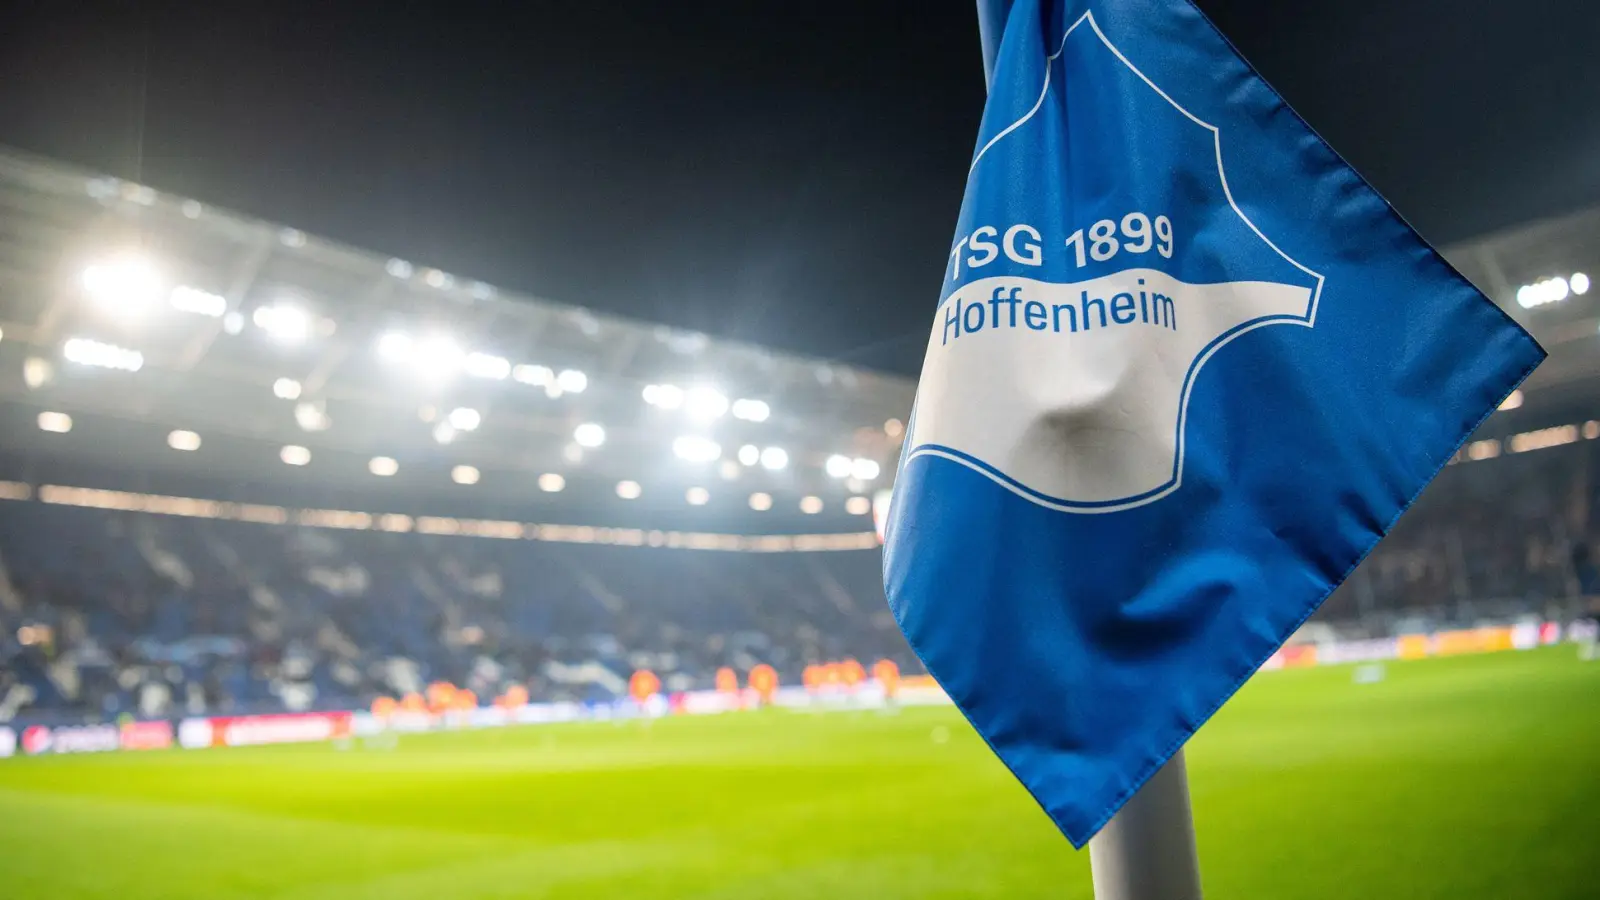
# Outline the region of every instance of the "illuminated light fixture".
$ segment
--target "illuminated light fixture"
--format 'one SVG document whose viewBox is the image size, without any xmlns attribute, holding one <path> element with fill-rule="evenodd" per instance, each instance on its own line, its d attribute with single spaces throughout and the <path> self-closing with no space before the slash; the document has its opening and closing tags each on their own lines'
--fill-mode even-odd
<svg viewBox="0 0 1600 900">
<path fill-rule="evenodd" d="M 24 361 L 23 370 L 24 383 L 31 389 L 38 389 L 50 381 L 53 376 L 53 367 L 48 360 L 38 357 L 29 357 Z"/>
<path fill-rule="evenodd" d="M 473 485 L 479 482 L 480 478 L 480 473 L 478 469 L 469 465 L 457 465 L 452 469 L 451 478 L 455 483 L 463 485 Z"/>
<path fill-rule="evenodd" d="M 404 332 L 392 331 L 382 335 L 377 344 L 377 350 L 380 357 L 389 362 L 402 362 L 409 358 L 412 350 L 412 338 Z"/>
<path fill-rule="evenodd" d="M 542 491 L 552 493 L 563 491 L 566 483 L 564 477 L 557 473 L 545 473 L 540 475 L 537 481 L 538 486 Z"/>
<path fill-rule="evenodd" d="M 476 409 L 465 407 L 459 407 L 452 410 L 448 416 L 448 424 L 458 431 L 467 432 L 476 430 L 481 423 L 482 416 Z"/>
<path fill-rule="evenodd" d="M 704 463 L 714 461 L 721 457 L 721 447 L 716 442 L 701 436 L 686 435 L 678 438 L 674 441 L 673 450 L 676 456 L 689 462 Z"/>
<path fill-rule="evenodd" d="M 845 486 L 846 490 L 854 494 L 865 492 L 868 488 L 868 483 L 856 477 L 851 477 L 845 481 Z"/>
<path fill-rule="evenodd" d="M 686 500 L 690 505 L 699 506 L 705 505 L 709 500 L 709 493 L 705 488 L 696 486 L 688 489 L 686 493 Z"/>
<path fill-rule="evenodd" d="M 227 301 L 223 296 L 186 285 L 180 285 L 173 288 L 169 295 L 169 304 L 176 310 L 214 318 L 222 317 L 226 313 Z"/>
<path fill-rule="evenodd" d="M 304 466 L 308 464 L 311 458 L 311 453 L 306 447 L 297 445 L 286 445 L 280 449 L 280 460 L 289 466 Z"/>
<path fill-rule="evenodd" d="M 735 480 L 739 477 L 741 470 L 739 464 L 735 461 L 731 459 L 723 459 L 719 465 L 719 474 L 723 480 L 731 481 Z"/>
<path fill-rule="evenodd" d="M 1572 291 L 1567 279 L 1558 276 L 1544 279 L 1533 284 L 1520 287 L 1516 294 L 1517 303 L 1524 308 L 1529 309 L 1566 300 Z"/>
<path fill-rule="evenodd" d="M 453 276 L 438 269 L 428 269 L 424 271 L 423 279 L 425 283 L 432 287 L 440 289 L 447 289 L 453 286 L 454 282 Z"/>
<path fill-rule="evenodd" d="M 521 383 L 536 386 L 544 386 L 551 383 L 555 376 L 552 370 L 544 366 L 523 364 L 515 366 L 512 372 L 513 379 Z"/>
<path fill-rule="evenodd" d="M 606 436 L 604 428 L 596 423 L 583 423 L 576 427 L 573 437 L 575 442 L 582 447 L 589 448 L 597 448 L 605 442 Z"/>
<path fill-rule="evenodd" d="M 495 291 L 493 287 L 481 281 L 472 281 L 468 288 L 470 296 L 477 300 L 487 300 L 492 299 L 495 295 Z"/>
<path fill-rule="evenodd" d="M 729 403 L 727 397 L 711 387 L 694 387 L 685 394 L 684 406 L 687 413 L 691 418 L 702 421 L 708 421 L 721 417 L 728 411 Z"/>
<path fill-rule="evenodd" d="M 588 378 L 584 372 L 574 369 L 566 369 L 557 374 L 556 385 L 561 391 L 572 393 L 582 393 L 588 385 Z"/>
<path fill-rule="evenodd" d="M 292 345 L 305 342 L 311 333 L 312 319 L 309 313 L 296 305 L 281 303 L 255 308 L 251 318 L 253 323 L 279 342 Z"/>
<path fill-rule="evenodd" d="M 390 477 L 396 474 L 398 470 L 398 464 L 396 460 L 390 457 L 378 456 L 369 460 L 368 467 L 370 473 L 375 476 L 382 477 Z"/>
<path fill-rule="evenodd" d="M 404 279 L 411 277 L 414 272 L 414 268 L 412 264 L 405 260 L 397 258 L 391 258 L 386 262 L 385 271 L 393 277 Z"/>
<path fill-rule="evenodd" d="M 279 233 L 280 242 L 286 246 L 296 248 L 305 246 L 306 238 L 303 232 L 293 228 L 282 228 Z"/>
<path fill-rule="evenodd" d="M 676 410 L 683 406 L 685 399 L 685 392 L 676 385 L 668 384 L 652 384 L 646 386 L 643 391 L 643 396 L 646 402 L 664 410 Z"/>
<path fill-rule="evenodd" d="M 802 513 L 809 515 L 819 514 L 823 508 L 823 501 L 818 497 L 814 495 L 808 495 L 801 499 L 799 507 Z"/>
<path fill-rule="evenodd" d="M 569 443 L 563 449 L 563 458 L 570 464 L 576 465 L 582 462 L 584 454 L 583 448 L 575 443 Z"/>
<path fill-rule="evenodd" d="M 763 492 L 757 492 L 751 494 L 749 498 L 749 506 L 752 510 L 759 511 L 767 511 L 772 508 L 773 502 L 771 495 Z"/>
<path fill-rule="evenodd" d="M 150 259 L 142 254 L 130 252 L 87 266 L 82 275 L 82 284 L 93 300 L 104 309 L 113 313 L 130 316 L 145 312 L 159 301 L 162 287 L 162 276 Z"/>
<path fill-rule="evenodd" d="M 770 406 L 763 401 L 750 399 L 740 399 L 733 402 L 731 409 L 732 415 L 736 418 L 747 421 L 760 423 L 766 421 L 770 416 Z"/>
<path fill-rule="evenodd" d="M 69 361 L 82 365 L 132 372 L 137 372 L 143 367 L 144 361 L 142 353 L 110 344 L 86 338 L 71 338 L 63 345 L 63 357 Z"/>
<path fill-rule="evenodd" d="M 772 471 L 782 470 L 788 465 L 789 457 L 787 453 L 782 447 L 770 446 L 762 450 L 760 458 L 761 465 L 766 469 Z"/>
<path fill-rule="evenodd" d="M 286 400 L 295 400 L 300 397 L 302 390 L 301 384 L 296 380 L 284 377 L 276 379 L 273 385 L 273 392 L 276 397 Z"/>
<path fill-rule="evenodd" d="M 1591 440 L 1600 439 L 1600 421 L 1590 420 L 1584 423 L 1582 430 L 1583 437 L 1587 440 Z"/>
<path fill-rule="evenodd" d="M 40 413 L 37 418 L 38 427 L 45 432 L 62 434 L 70 432 L 73 424 L 71 416 L 62 412 L 46 411 Z"/>
<path fill-rule="evenodd" d="M 1572 274 L 1568 280 L 1569 286 L 1573 294 L 1579 295 L 1583 295 L 1587 293 L 1591 285 L 1590 278 L 1584 273 L 1578 272 Z"/>
<path fill-rule="evenodd" d="M 754 445 L 748 444 L 740 447 L 738 454 L 738 459 L 740 463 L 746 466 L 755 466 L 759 461 L 761 453 L 760 449 Z"/>
<path fill-rule="evenodd" d="M 852 461 L 849 474 L 854 478 L 864 481 L 870 481 L 878 477 L 881 471 L 879 463 L 873 460 L 864 458 L 857 458 Z"/>
<path fill-rule="evenodd" d="M 853 496 L 847 499 L 845 506 L 846 512 L 852 515 L 864 515 L 869 514 L 872 510 L 871 500 L 867 497 L 863 496 Z"/>
<path fill-rule="evenodd" d="M 448 422 L 440 422 L 433 430 L 432 434 L 436 442 L 442 445 L 446 445 L 452 443 L 457 435 L 457 429 Z"/>
<path fill-rule="evenodd" d="M 408 360 L 415 368 L 419 375 L 429 380 L 442 380 L 458 371 L 461 366 L 464 353 L 455 341 L 445 335 L 434 335 L 417 342 L 413 347 Z"/>
<path fill-rule="evenodd" d="M 898 438 L 902 436 L 904 432 L 904 424 L 897 418 L 891 418 L 884 423 L 883 429 L 886 435 L 891 438 Z"/>
<path fill-rule="evenodd" d="M 836 454 L 828 457 L 825 463 L 825 473 L 831 477 L 842 479 L 850 476 L 853 466 L 852 460 L 845 456 Z"/>
<path fill-rule="evenodd" d="M 237 335 L 241 333 L 244 326 L 244 318 L 241 312 L 236 311 L 232 311 L 224 314 L 222 324 L 224 332 L 229 335 Z"/>
<path fill-rule="evenodd" d="M 170 447 L 175 450 L 190 452 L 198 450 L 201 445 L 201 438 L 196 432 L 185 430 L 174 430 L 168 435 L 167 442 Z"/>
<path fill-rule="evenodd" d="M 618 483 L 616 487 L 616 493 L 619 498 L 626 500 L 631 500 L 638 499 L 642 493 L 642 488 L 638 482 L 629 480 L 625 480 Z"/>
<path fill-rule="evenodd" d="M 1524 401 L 1524 396 L 1522 391 L 1519 389 L 1514 391 L 1510 394 L 1499 404 L 1498 409 L 1502 411 L 1513 410 L 1522 406 Z"/>
<path fill-rule="evenodd" d="M 186 218 L 193 219 L 199 218 L 203 212 L 203 206 L 198 201 L 192 200 L 184 200 L 181 206 L 181 212 Z"/>
<path fill-rule="evenodd" d="M 319 402 L 304 401 L 296 404 L 294 412 L 296 423 L 304 430 L 308 432 L 318 432 L 326 430 L 330 427 L 331 422 L 326 413 L 324 404 Z"/>
<path fill-rule="evenodd" d="M 508 360 L 502 357 L 480 352 L 471 352 L 466 355 L 463 364 L 463 369 L 469 376 L 486 379 L 503 380 L 511 374 L 511 365 Z"/>
</svg>

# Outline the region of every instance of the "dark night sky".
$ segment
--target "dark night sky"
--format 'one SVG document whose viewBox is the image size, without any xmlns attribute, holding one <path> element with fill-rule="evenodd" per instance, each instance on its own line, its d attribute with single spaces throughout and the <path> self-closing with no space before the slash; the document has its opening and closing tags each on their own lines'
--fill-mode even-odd
<svg viewBox="0 0 1600 900">
<path fill-rule="evenodd" d="M 0 141 L 421 263 L 573 303 L 900 371 L 917 369 L 984 97 L 972 2 L 804 2 L 345 3 L 263 1 L 251 3 L 10 3 L 0 6 Z M 1600 15 L 1593 0 L 1201 0 L 1200 4 L 1289 101 L 1430 239 L 1440 243 L 1600 200 Z"/>
</svg>

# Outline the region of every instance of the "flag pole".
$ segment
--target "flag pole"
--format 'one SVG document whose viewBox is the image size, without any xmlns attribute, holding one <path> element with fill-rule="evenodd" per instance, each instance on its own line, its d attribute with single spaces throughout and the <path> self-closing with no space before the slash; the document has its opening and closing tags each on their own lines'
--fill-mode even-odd
<svg viewBox="0 0 1600 900">
<path fill-rule="evenodd" d="M 1181 747 L 1089 842 L 1095 900 L 1200 900 L 1202 894 L 1184 754 Z M 992 85 L 994 69 L 1012 0 L 977 0 L 980 39 L 986 86 Z"/>
</svg>

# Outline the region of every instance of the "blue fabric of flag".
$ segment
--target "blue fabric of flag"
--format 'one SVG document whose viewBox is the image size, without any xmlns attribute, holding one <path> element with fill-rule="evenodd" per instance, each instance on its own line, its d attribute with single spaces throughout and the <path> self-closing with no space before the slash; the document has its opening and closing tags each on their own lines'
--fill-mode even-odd
<svg viewBox="0 0 1600 900">
<path fill-rule="evenodd" d="M 1467 437 L 1545 355 L 1524 330 L 1454 271 L 1274 93 L 1188 0 L 1016 0 L 1005 26 L 887 521 L 884 573 L 890 606 L 916 652 L 984 738 L 1075 846 L 1082 846 L 1338 586 Z"/>
</svg>

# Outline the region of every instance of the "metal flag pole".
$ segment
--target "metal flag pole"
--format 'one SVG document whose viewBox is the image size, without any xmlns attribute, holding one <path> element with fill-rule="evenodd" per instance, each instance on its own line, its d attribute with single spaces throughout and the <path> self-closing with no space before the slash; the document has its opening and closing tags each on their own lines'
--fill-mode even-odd
<svg viewBox="0 0 1600 900">
<path fill-rule="evenodd" d="M 1184 754 L 1181 747 L 1089 842 L 1095 900 L 1200 900 L 1202 894 Z M 979 29 L 986 84 L 992 86 L 994 69 L 1013 0 L 977 0 Z"/>
</svg>

